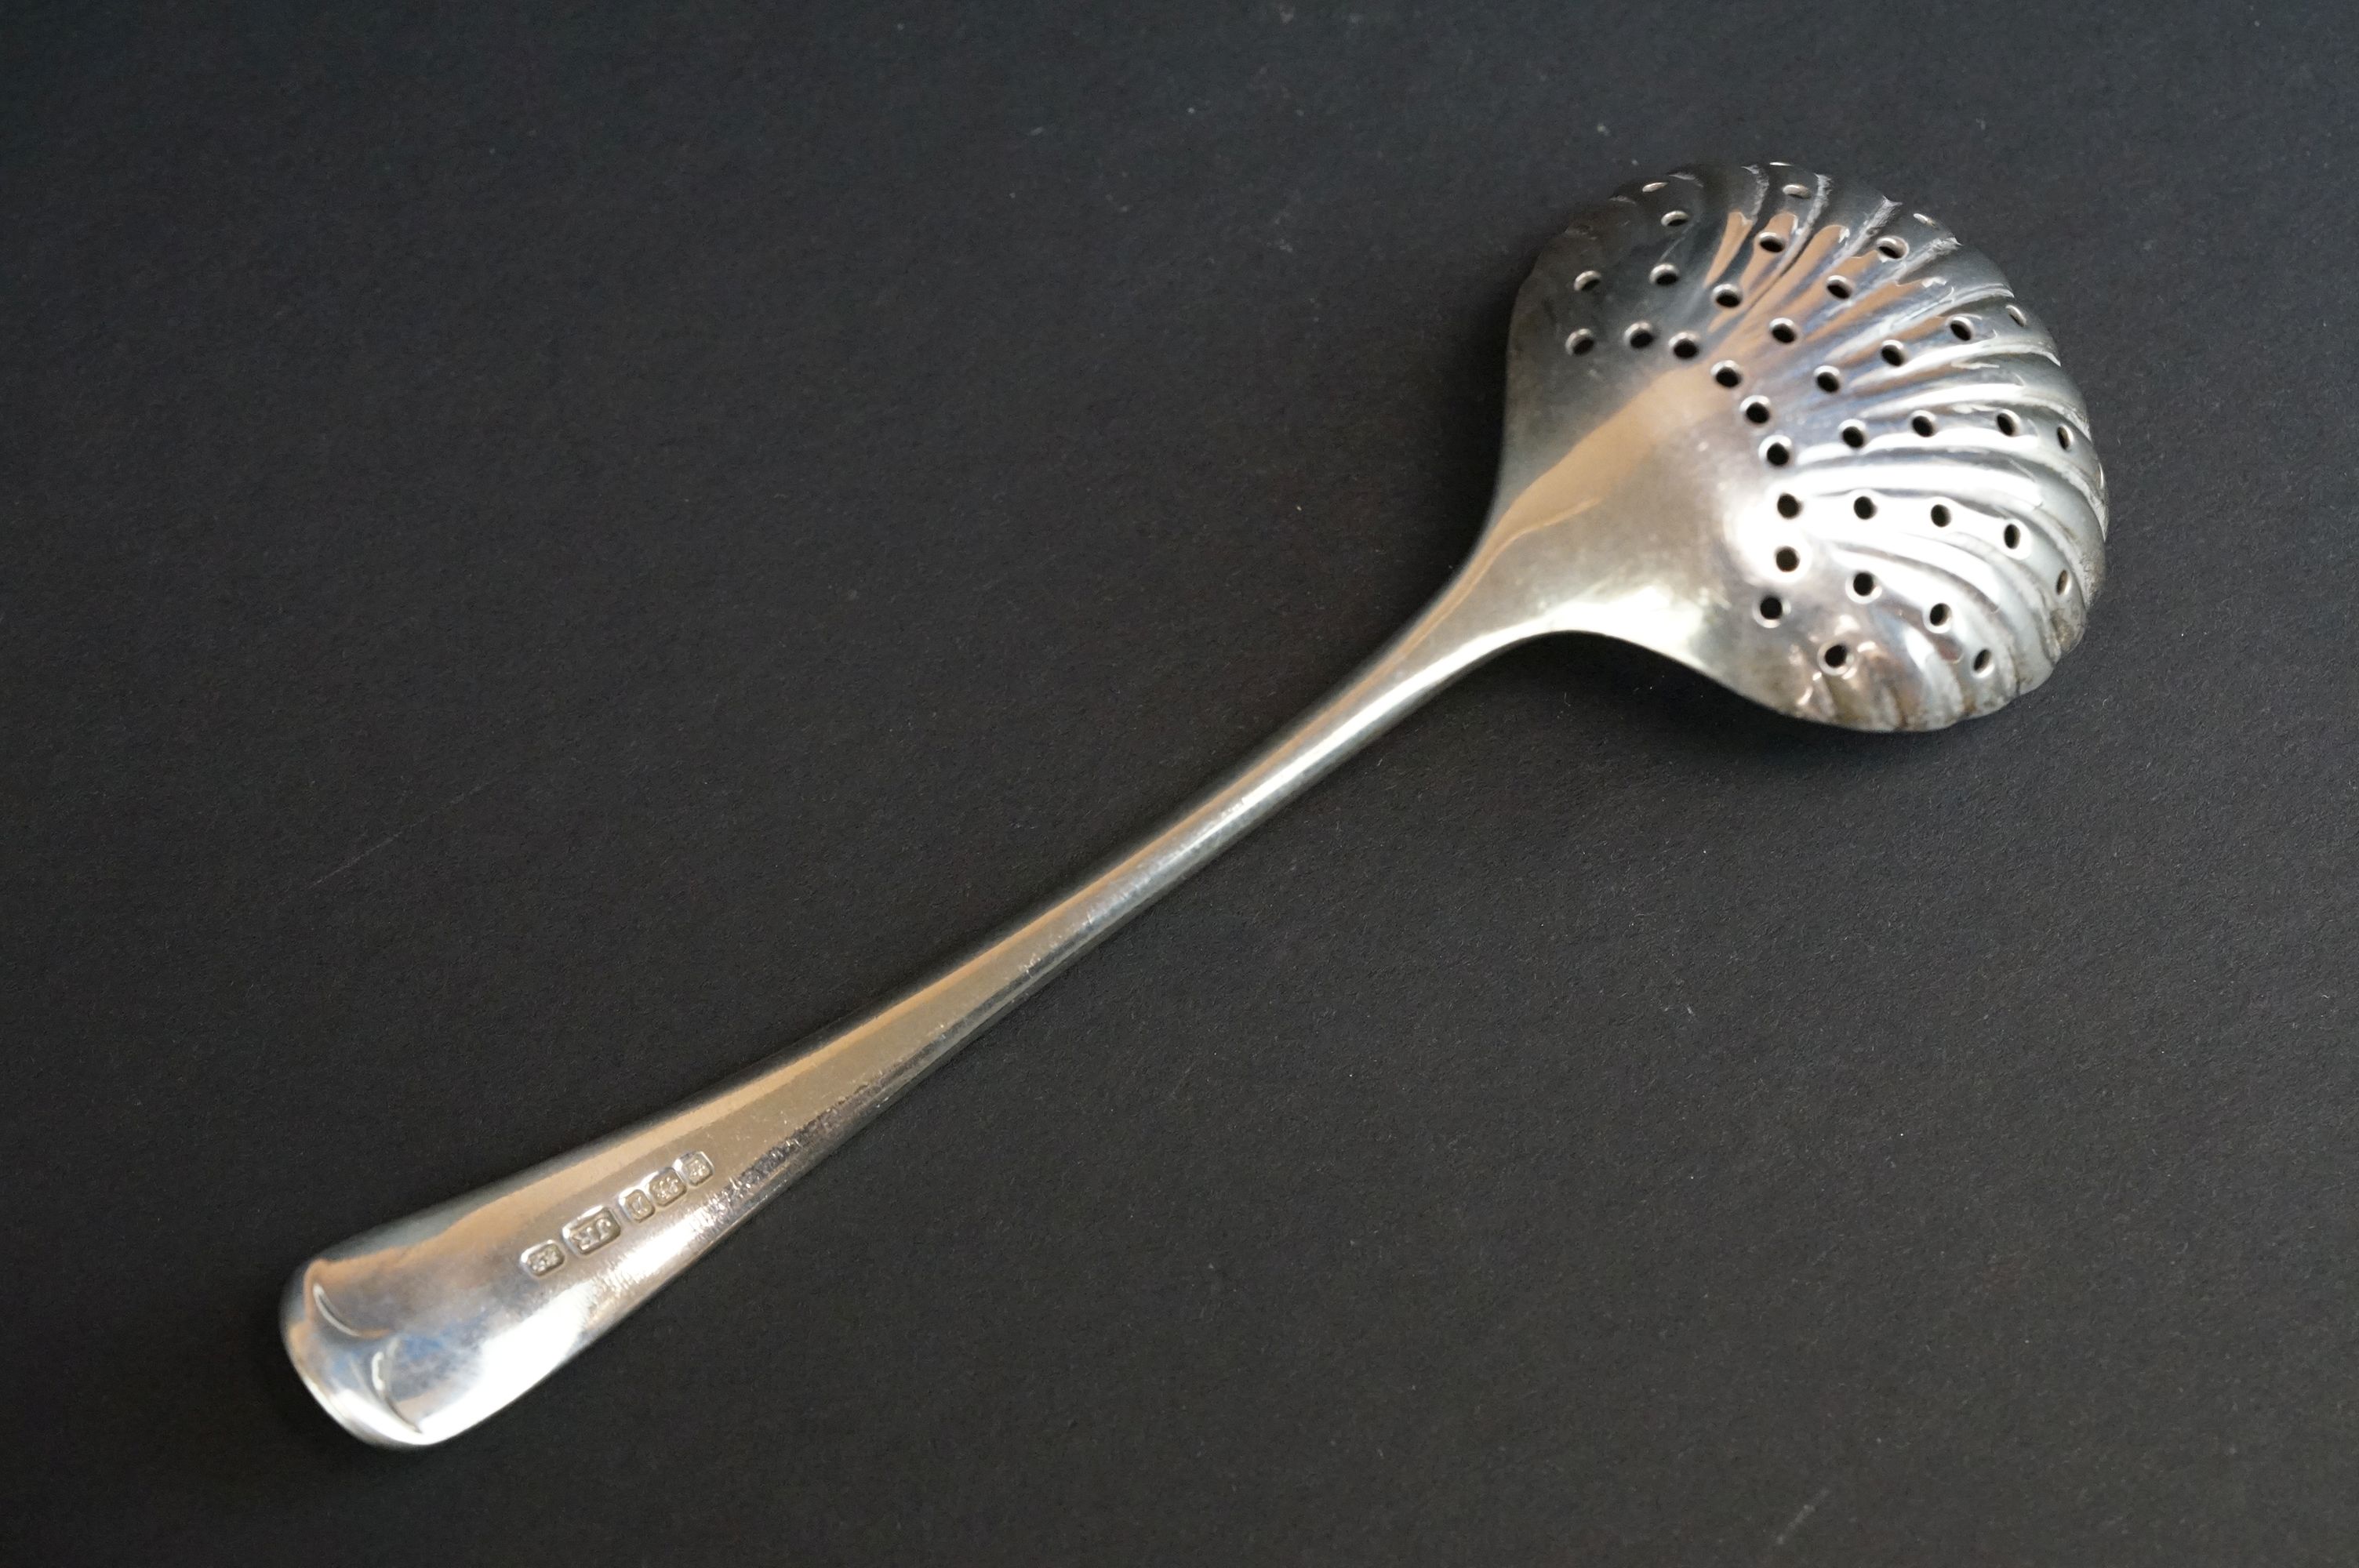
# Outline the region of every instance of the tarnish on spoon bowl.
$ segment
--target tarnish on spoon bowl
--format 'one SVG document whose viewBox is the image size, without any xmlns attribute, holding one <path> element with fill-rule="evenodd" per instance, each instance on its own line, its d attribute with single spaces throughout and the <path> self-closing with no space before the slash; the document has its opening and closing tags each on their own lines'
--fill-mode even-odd
<svg viewBox="0 0 2359 1568">
<path fill-rule="evenodd" d="M 1427 697 L 1501 649 L 1550 632 L 1598 633 L 1651 648 L 1780 713 L 1865 730 L 1930 730 L 1996 709 L 2043 681 L 2081 634 L 2104 574 L 2104 486 L 2083 405 L 2045 331 L 1991 263 L 1930 220 L 1859 187 L 1777 164 L 1684 168 L 1581 213 L 1541 256 L 1513 312 L 1500 480 L 1473 555 L 1423 613 L 1336 690 L 1191 806 L 1058 898 L 902 995 L 673 1110 L 324 1252 L 297 1271 L 282 1302 L 283 1339 L 299 1376 L 334 1419 L 368 1442 L 406 1448 L 442 1442 L 503 1409 L 612 1327 L 997 1017 Z"/>
</svg>

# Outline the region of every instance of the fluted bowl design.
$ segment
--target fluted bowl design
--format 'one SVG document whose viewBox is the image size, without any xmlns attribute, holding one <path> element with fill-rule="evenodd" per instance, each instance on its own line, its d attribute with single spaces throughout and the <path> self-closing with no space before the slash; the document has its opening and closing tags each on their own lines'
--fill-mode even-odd
<svg viewBox="0 0 2359 1568">
<path fill-rule="evenodd" d="M 2082 634 L 2104 569 L 2105 485 L 2083 403 L 2048 332 L 1992 263 L 1934 220 L 1858 185 L 1774 163 L 1693 168 L 1636 184 L 1579 215 L 1544 254 L 1518 297 L 1512 335 L 1507 431 L 1493 530 L 1565 525 L 1549 497 L 1578 493 L 1609 527 L 1614 495 L 1648 495 L 1647 529 L 1690 527 L 1680 636 L 1632 633 L 1773 708 L 1867 730 L 1931 729 L 1992 710 L 2040 684 Z M 1678 473 L 1647 492 L 1630 477 L 1658 466 Z"/>
</svg>

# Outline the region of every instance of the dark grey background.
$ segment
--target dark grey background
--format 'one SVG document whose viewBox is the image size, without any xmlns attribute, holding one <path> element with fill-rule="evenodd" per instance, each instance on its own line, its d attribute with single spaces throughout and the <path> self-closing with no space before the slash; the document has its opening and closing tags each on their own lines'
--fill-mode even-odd
<svg viewBox="0 0 2359 1568">
<path fill-rule="evenodd" d="M 992 6 L 12 7 L 0 76 L 0 770 L 5 770 L 4 1551 L 12 1562 L 604 1563 L 2297 1563 L 2359 1552 L 2359 1088 L 2354 747 L 2354 20 L 2347 7 L 1800 5 L 1064 6 Z M 1477 675 L 1027 1006 L 582 1362 L 479 1433 L 425 1456 L 364 1451 L 310 1407 L 275 1345 L 277 1290 L 310 1251 L 651 1110 L 908 979 L 1148 824 L 1336 680 L 1441 581 L 1485 503 L 1509 295 L 1565 212 L 1635 175 L 1708 156 L 1804 159 L 1934 211 L 1995 255 L 2057 332 L 2090 401 L 2115 501 L 2111 577 L 2085 645 L 2018 708 L 1940 736 L 1862 738 L 1775 719 L 1648 656 L 1582 641 L 1523 650 Z"/>
</svg>

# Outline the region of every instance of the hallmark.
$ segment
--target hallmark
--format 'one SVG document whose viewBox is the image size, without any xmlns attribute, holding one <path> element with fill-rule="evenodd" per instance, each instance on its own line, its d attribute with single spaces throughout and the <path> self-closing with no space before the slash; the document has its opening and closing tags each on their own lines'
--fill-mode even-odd
<svg viewBox="0 0 2359 1568">
<path fill-rule="evenodd" d="M 564 1238 L 576 1252 L 585 1255 L 593 1252 L 616 1239 L 621 1232 L 620 1223 L 609 1208 L 601 1207 L 577 1219 L 563 1228 Z"/>
</svg>

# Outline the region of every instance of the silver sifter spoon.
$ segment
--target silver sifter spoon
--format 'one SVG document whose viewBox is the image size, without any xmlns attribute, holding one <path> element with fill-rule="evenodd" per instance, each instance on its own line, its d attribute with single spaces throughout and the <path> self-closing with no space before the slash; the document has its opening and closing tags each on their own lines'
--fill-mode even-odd
<svg viewBox="0 0 2359 1568">
<path fill-rule="evenodd" d="M 1441 687 L 1506 646 L 1548 633 L 1597 633 L 1648 647 L 1782 713 L 1864 730 L 1928 730 L 1995 710 L 2041 682 L 2080 636 L 2104 570 L 2104 486 L 2080 394 L 1995 266 L 1938 223 L 1862 188 L 1774 163 L 1685 168 L 1582 211 L 1538 259 L 1513 309 L 1502 455 L 1495 502 L 1472 558 L 1418 619 L 1317 708 L 1147 840 L 905 995 L 667 1114 L 324 1252 L 299 1270 L 283 1299 L 283 1340 L 299 1375 L 331 1415 L 363 1440 L 397 1447 L 441 1442 L 498 1411 L 604 1333 L 1004 1011 Z"/>
</svg>

